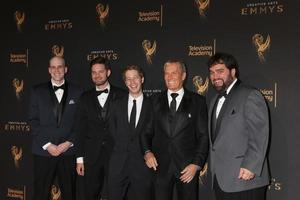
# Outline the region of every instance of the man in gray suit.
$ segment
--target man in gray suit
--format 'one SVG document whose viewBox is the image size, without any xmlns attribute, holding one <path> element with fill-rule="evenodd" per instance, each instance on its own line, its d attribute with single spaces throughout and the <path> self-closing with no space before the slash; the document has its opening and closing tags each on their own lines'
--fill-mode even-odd
<svg viewBox="0 0 300 200">
<path fill-rule="evenodd" d="M 261 200 L 265 199 L 265 193 L 269 180 L 268 163 L 267 165 L 266 152 L 268 147 L 269 133 L 269 124 L 268 109 L 265 101 L 261 93 L 257 90 L 251 87 L 245 85 L 238 79 L 239 75 L 238 65 L 236 59 L 231 55 L 224 53 L 217 53 L 210 58 L 207 64 L 209 69 L 211 83 L 218 93 L 211 101 L 209 107 L 209 126 L 210 146 L 209 167 L 212 178 L 212 186 L 217 200 L 225 199 L 236 200 L 242 200 L 246 199 Z"/>
</svg>

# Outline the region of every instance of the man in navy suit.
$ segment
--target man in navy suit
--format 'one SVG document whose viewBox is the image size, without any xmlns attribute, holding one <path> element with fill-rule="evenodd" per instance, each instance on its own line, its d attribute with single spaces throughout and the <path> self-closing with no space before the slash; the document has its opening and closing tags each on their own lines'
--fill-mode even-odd
<svg viewBox="0 0 300 200">
<path fill-rule="evenodd" d="M 155 196 L 156 200 L 172 200 L 173 190 L 176 186 L 178 199 L 183 200 L 198 200 L 198 178 L 199 172 L 203 167 L 205 163 L 208 151 L 207 114 L 205 98 L 184 88 L 183 85 L 186 78 L 186 68 L 183 62 L 176 60 L 168 60 L 164 66 L 164 77 L 167 90 L 158 95 L 153 98 L 154 117 L 154 132 L 143 132 L 141 139 L 142 146 L 146 163 L 149 168 L 153 168 L 156 172 L 155 189 Z"/>
<path fill-rule="evenodd" d="M 152 200 L 151 196 L 152 170 L 145 165 L 140 145 L 140 136 L 142 132 L 152 132 L 152 106 L 150 99 L 143 95 L 142 89 L 142 85 L 144 81 L 144 75 L 141 69 L 138 66 L 132 65 L 126 67 L 123 72 L 123 79 L 129 91 L 129 94 L 122 98 L 114 102 L 113 106 L 112 115 L 110 121 L 110 130 L 114 138 L 115 143 L 109 164 L 108 189 L 109 187 L 109 200 L 122 200 L 126 198 L 128 200 Z"/>
<path fill-rule="evenodd" d="M 78 175 L 82 176 L 84 180 L 84 188 L 78 188 L 84 190 L 84 200 L 92 200 L 107 199 L 107 182 L 108 162 L 113 145 L 113 138 L 109 131 L 108 122 L 110 117 L 111 103 L 127 94 L 126 91 L 117 87 L 116 87 L 109 83 L 109 77 L 111 73 L 111 69 L 107 60 L 102 57 L 97 57 L 90 62 L 91 78 L 95 86 L 82 94 L 78 108 L 78 112 L 76 116 L 77 123 L 76 124 L 76 131 L 78 131 L 77 150 L 76 157 L 77 155 L 77 171 Z"/>
<path fill-rule="evenodd" d="M 68 69 L 65 64 L 65 60 L 61 57 L 56 56 L 50 59 L 48 70 L 51 77 L 50 82 L 42 83 L 33 87 L 31 93 L 31 98 L 29 112 L 29 121 L 31 126 L 33 137 L 33 142 L 32 147 L 34 166 L 34 200 L 49 200 L 50 196 L 50 190 L 55 176 L 57 175 L 60 188 L 62 192 L 62 198 L 65 199 L 71 200 L 75 199 L 75 179 L 76 175 L 75 168 L 75 148 L 74 144 L 75 136 L 73 128 L 74 117 L 78 100 L 81 94 L 81 89 L 65 80 L 65 75 Z"/>
</svg>

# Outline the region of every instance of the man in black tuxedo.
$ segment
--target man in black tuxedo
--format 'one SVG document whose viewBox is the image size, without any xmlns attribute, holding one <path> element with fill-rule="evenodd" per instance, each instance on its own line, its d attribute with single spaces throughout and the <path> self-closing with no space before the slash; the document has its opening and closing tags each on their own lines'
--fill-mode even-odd
<svg viewBox="0 0 300 200">
<path fill-rule="evenodd" d="M 62 192 L 62 199 L 72 200 L 75 199 L 75 179 L 76 175 L 75 168 L 75 152 L 74 148 L 75 136 L 73 128 L 75 112 L 81 93 L 81 89 L 78 87 L 66 81 L 64 77 L 67 72 L 67 68 L 65 65 L 65 60 L 61 57 L 56 56 L 50 59 L 48 70 L 51 76 L 51 81 L 37 85 L 32 88 L 29 112 L 29 121 L 31 126 L 33 137 L 33 142 L 32 147 L 34 166 L 34 200 L 49 200 L 51 187 L 56 174 L 58 177 L 59 186 Z"/>
<path fill-rule="evenodd" d="M 176 185 L 178 199 L 183 200 L 197 200 L 198 192 L 198 179 L 199 171 L 204 165 L 206 160 L 208 149 L 207 114 L 205 99 L 201 96 L 188 90 L 183 87 L 184 80 L 186 79 L 186 69 L 183 62 L 176 60 L 168 60 L 164 66 L 164 77 L 167 90 L 158 95 L 153 98 L 154 116 L 154 134 L 143 132 L 141 139 L 142 147 L 145 154 L 144 156 L 147 166 L 156 170 L 155 191 L 155 196 L 156 200 L 172 200 L 173 189 Z"/>
<path fill-rule="evenodd" d="M 86 200 L 92 200 L 107 199 L 107 171 L 109 158 L 113 145 L 113 139 L 108 129 L 108 123 L 110 115 L 111 103 L 117 99 L 120 98 L 126 94 L 125 90 L 115 87 L 109 83 L 108 79 L 111 73 L 111 69 L 107 60 L 101 57 L 97 57 L 91 61 L 90 65 L 91 73 L 91 77 L 95 87 L 83 93 L 80 99 L 80 102 L 78 108 L 78 112 L 76 116 L 77 120 L 77 124 L 78 138 L 77 142 L 78 146 L 77 157 L 77 165 L 76 169 L 78 174 L 84 178 L 84 190 Z"/>
<path fill-rule="evenodd" d="M 144 81 L 144 75 L 141 69 L 137 66 L 131 65 L 133 66 L 127 66 L 123 72 L 123 79 L 129 91 L 128 95 L 114 102 L 113 107 L 112 115 L 110 119 L 110 130 L 114 137 L 115 144 L 113 150 L 109 164 L 108 189 L 109 187 L 109 200 L 123 200 L 126 196 L 126 200 L 152 200 L 151 196 L 152 170 L 145 165 L 143 158 L 143 154 L 141 150 L 139 137 L 142 132 L 152 132 L 152 108 L 150 99 L 143 95 L 142 90 L 142 85 Z"/>
</svg>

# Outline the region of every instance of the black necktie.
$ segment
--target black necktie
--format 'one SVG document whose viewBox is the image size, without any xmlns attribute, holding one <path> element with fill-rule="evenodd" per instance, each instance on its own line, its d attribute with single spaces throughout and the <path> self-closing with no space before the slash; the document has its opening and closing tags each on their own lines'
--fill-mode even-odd
<svg viewBox="0 0 300 200">
<path fill-rule="evenodd" d="M 172 116 L 174 116 L 176 112 L 176 97 L 179 95 L 176 93 L 171 93 L 172 100 L 170 104 L 170 111 Z"/>
<path fill-rule="evenodd" d="M 102 94 L 103 93 L 108 93 L 108 89 L 106 87 L 106 89 L 98 91 L 96 91 L 96 96 L 98 96 Z"/>
<path fill-rule="evenodd" d="M 134 130 L 135 128 L 136 114 L 136 100 L 133 100 L 133 104 L 130 116 L 130 121 L 129 119 L 130 127 L 132 127 Z"/>
<path fill-rule="evenodd" d="M 55 92 L 56 91 L 59 89 L 63 89 L 64 91 L 65 87 L 65 84 L 64 84 L 60 86 L 55 86 L 54 84 L 53 88 Z"/>
</svg>

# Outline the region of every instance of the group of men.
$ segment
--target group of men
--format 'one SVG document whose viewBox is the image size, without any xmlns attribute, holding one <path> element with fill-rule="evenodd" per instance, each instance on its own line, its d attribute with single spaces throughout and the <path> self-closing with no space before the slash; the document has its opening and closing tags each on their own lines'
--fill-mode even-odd
<svg viewBox="0 0 300 200">
<path fill-rule="evenodd" d="M 108 61 L 101 57 L 96 58 L 90 62 L 91 77 L 94 87 L 84 92 L 78 87 L 64 79 L 68 69 L 63 58 L 56 56 L 50 59 L 48 68 L 51 80 L 33 87 L 31 95 L 29 118 L 32 127 L 33 139 L 32 147 L 34 164 L 34 200 L 49 200 L 51 186 L 56 175 L 64 200 L 73 200 L 77 190 L 84 190 L 84 200 L 95 200 L 105 199 L 114 200 L 172 200 L 175 192 L 178 200 L 198 200 L 198 181 L 199 173 L 207 161 L 209 178 L 217 200 L 243 200 L 248 199 L 263 200 L 269 180 L 268 167 L 266 156 L 269 137 L 269 120 L 266 102 L 259 91 L 242 83 L 239 79 L 239 66 L 234 57 L 226 53 L 216 53 L 207 62 L 211 82 L 217 93 L 207 105 L 204 97 L 185 88 L 184 83 L 187 77 L 186 65 L 181 60 L 168 60 L 163 68 L 166 90 L 150 97 L 143 94 L 142 88 L 145 77 L 141 68 L 135 65 L 125 66 L 122 75 L 128 91 L 116 87 L 108 82 L 111 71 Z M 76 188 L 76 172 L 84 181 L 84 188 Z"/>
</svg>

